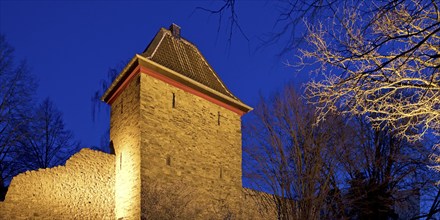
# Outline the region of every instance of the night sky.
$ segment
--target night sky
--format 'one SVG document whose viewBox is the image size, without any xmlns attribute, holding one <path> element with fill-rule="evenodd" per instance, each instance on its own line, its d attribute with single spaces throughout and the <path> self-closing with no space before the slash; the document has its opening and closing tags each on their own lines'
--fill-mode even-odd
<svg viewBox="0 0 440 220">
<path fill-rule="evenodd" d="M 257 49 L 261 44 L 261 38 L 272 31 L 279 14 L 276 7 L 266 1 L 252 1 L 238 2 L 236 7 L 239 21 L 249 41 L 235 29 L 229 45 L 227 32 L 227 14 L 219 30 L 218 16 L 196 9 L 198 6 L 217 10 L 223 1 L 50 1 L 0 1 L 0 32 L 5 35 L 7 40 L 15 49 L 16 60 L 26 59 L 33 74 L 38 78 L 39 86 L 37 93 L 38 101 L 49 97 L 63 114 L 66 127 L 74 132 L 75 138 L 81 141 L 83 147 L 98 146 L 109 125 L 108 109 L 101 109 L 95 121 L 92 120 L 92 107 L 91 98 L 94 92 L 99 88 L 101 80 L 106 78 L 108 69 L 115 66 L 122 61 L 130 59 L 137 53 L 142 53 L 146 47 L 161 27 L 168 28 L 172 22 L 182 27 L 182 36 L 196 45 L 229 89 L 248 105 L 255 106 L 260 94 L 268 95 L 280 89 L 288 82 L 293 82 L 299 87 L 307 78 L 306 73 L 298 73 L 293 67 L 287 67 L 286 62 L 293 61 L 294 53 L 286 53 L 282 56 L 277 56 L 284 45 L 282 43 Z"/>
</svg>

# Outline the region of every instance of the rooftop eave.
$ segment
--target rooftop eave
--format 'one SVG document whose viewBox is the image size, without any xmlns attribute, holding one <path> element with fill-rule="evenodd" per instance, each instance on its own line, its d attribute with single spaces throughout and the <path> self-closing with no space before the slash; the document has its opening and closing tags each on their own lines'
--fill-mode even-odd
<svg viewBox="0 0 440 220">
<path fill-rule="evenodd" d="M 110 105 L 109 100 L 113 94 L 117 89 L 124 81 L 123 79 L 125 79 L 137 65 L 138 61 L 137 55 L 135 55 L 124 68 L 118 75 L 112 83 L 107 89 L 103 95 L 102 94 L 101 101 L 102 101 Z"/>
<path fill-rule="evenodd" d="M 245 104 L 221 93 L 190 78 L 178 73 L 177 72 L 159 64 L 144 57 L 138 54 L 136 54 L 126 67 L 122 71 L 105 93 L 100 100 L 110 104 L 109 102 L 112 97 L 114 93 L 123 83 L 130 73 L 138 66 L 142 66 L 157 72 L 164 76 L 184 85 L 196 90 L 215 99 L 220 101 L 233 107 L 238 109 L 244 113 L 246 113 L 252 110 L 252 107 Z"/>
</svg>

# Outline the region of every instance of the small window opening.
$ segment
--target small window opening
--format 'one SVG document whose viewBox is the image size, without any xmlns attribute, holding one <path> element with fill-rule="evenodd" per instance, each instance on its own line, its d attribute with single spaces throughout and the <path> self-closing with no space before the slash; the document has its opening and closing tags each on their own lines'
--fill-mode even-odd
<svg viewBox="0 0 440 220">
<path fill-rule="evenodd" d="M 167 166 L 171 166 L 171 157 L 169 154 L 166 159 L 166 164 Z"/>
<path fill-rule="evenodd" d="M 175 93 L 172 93 L 172 108 L 175 108 Z"/>
<path fill-rule="evenodd" d="M 220 179 L 223 179 L 223 169 L 224 168 L 220 167 Z"/>
<path fill-rule="evenodd" d="M 218 125 L 220 125 L 220 119 L 221 117 L 220 112 L 218 112 Z"/>
</svg>

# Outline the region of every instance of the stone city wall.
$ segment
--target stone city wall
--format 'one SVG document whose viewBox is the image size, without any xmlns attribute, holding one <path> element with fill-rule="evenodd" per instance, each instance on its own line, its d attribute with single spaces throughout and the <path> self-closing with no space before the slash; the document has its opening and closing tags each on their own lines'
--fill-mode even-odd
<svg viewBox="0 0 440 220">
<path fill-rule="evenodd" d="M 273 201 L 273 195 L 263 192 L 247 188 L 243 188 L 243 219 L 254 220 L 261 220 L 278 219 L 277 214 L 276 207 Z"/>
<path fill-rule="evenodd" d="M 26 172 L 18 175 L 12 180 L 4 202 L 0 202 L 0 219 L 114 219 L 114 207 L 115 165 L 115 156 L 101 152 L 83 148 L 80 152 L 74 155 L 67 161 L 65 166 L 60 166 L 52 168 Z"/>
</svg>

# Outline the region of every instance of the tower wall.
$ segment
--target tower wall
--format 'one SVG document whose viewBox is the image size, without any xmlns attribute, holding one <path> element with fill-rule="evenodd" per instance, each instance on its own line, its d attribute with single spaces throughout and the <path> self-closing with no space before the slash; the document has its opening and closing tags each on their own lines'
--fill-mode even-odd
<svg viewBox="0 0 440 220">
<path fill-rule="evenodd" d="M 139 219 L 141 210 L 140 205 L 140 166 L 141 162 L 140 143 L 140 93 L 140 78 L 138 74 L 131 80 L 114 101 L 111 106 L 110 134 L 110 138 L 115 149 L 116 158 L 115 169 L 116 173 L 115 182 L 115 208 L 116 219 Z"/>
<path fill-rule="evenodd" d="M 224 215 L 231 211 L 236 215 L 240 214 L 240 210 L 242 183 L 241 159 L 242 154 L 241 147 L 241 122 L 240 115 L 222 107 L 192 93 L 190 89 L 180 88 L 146 74 L 140 74 L 140 109 L 141 165 L 142 190 L 152 185 L 172 185 L 189 187 L 188 191 L 194 203 L 202 210 L 201 216 L 214 215 Z"/>
</svg>

